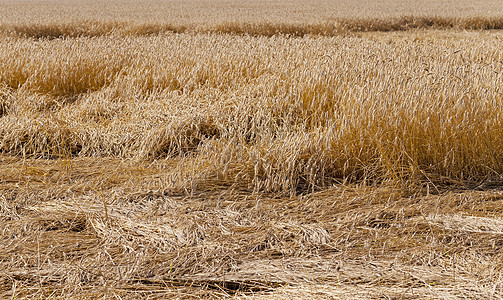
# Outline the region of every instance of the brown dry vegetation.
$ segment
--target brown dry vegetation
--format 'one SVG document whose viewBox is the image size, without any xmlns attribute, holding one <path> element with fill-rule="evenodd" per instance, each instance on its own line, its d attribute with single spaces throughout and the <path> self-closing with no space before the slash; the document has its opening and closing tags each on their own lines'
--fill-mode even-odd
<svg viewBox="0 0 503 300">
<path fill-rule="evenodd" d="M 30 37 L 95 36 L 114 33 L 127 36 L 132 35 L 147 35 L 170 32 L 187 33 L 206 33 L 211 32 L 268 36 L 279 34 L 286 34 L 300 36 L 311 34 L 318 35 L 338 35 L 345 32 L 364 31 L 388 31 L 407 30 L 416 28 L 503 29 L 503 4 L 498 0 L 471 1 L 465 0 L 442 1 L 430 0 L 389 0 L 385 1 L 323 0 L 304 1 L 296 0 L 278 0 L 274 1 L 260 0 L 243 1 L 239 0 L 151 0 L 140 2 L 133 0 L 87 0 L 83 1 L 71 0 L 67 1 L 53 0 L 2 0 L 0 8 L 0 32 Z"/>
<path fill-rule="evenodd" d="M 385 5 L 354 1 L 317 1 L 315 6 L 295 1 L 220 1 L 208 2 L 194 1 L 132 2 L 0 2 L 0 298 L 227 298 L 441 298 L 502 298 L 503 192 L 503 32 L 503 5 L 498 1 L 455 1 L 438 4 L 431 1 L 387 1 Z"/>
</svg>

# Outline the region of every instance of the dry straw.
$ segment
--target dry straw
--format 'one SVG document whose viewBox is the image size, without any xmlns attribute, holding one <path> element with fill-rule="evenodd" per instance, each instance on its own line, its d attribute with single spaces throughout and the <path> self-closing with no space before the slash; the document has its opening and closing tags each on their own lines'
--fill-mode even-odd
<svg viewBox="0 0 503 300">
<path fill-rule="evenodd" d="M 0 249 L 0 298 L 159 298 L 363 298 L 402 297 L 495 299 L 503 297 L 501 277 L 503 138 L 503 53 L 501 32 L 502 24 L 502 1 L 490 0 L 475 5 L 473 1 L 324 1 L 210 1 L 152 0 L 139 6 L 135 1 L 0 2 Z"/>
<path fill-rule="evenodd" d="M 481 36 L 460 33 L 439 38 L 440 32 L 411 34 L 391 39 L 377 36 L 372 39 L 345 37 L 292 39 L 287 37 L 240 37 L 210 34 L 184 35 L 169 34 L 152 37 L 128 37 L 119 39 L 114 36 L 36 41 L 22 38 L 4 37 L 0 51 L 2 92 L 0 146 L 4 154 L 38 157 L 67 157 L 110 156 L 125 158 L 148 159 L 189 155 L 196 157 L 198 167 L 225 181 L 247 183 L 252 189 L 291 192 L 312 190 L 344 180 L 411 182 L 444 177 L 460 180 L 481 181 L 502 172 L 503 145 L 501 108 L 502 56 L 497 35 Z"/>
</svg>

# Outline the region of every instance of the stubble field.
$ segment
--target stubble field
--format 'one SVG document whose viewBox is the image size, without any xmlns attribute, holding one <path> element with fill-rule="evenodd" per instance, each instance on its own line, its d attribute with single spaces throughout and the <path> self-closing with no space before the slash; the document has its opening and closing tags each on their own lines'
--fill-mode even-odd
<svg viewBox="0 0 503 300">
<path fill-rule="evenodd" d="M 362 1 L 317 1 L 310 4 L 299 1 L 230 1 L 66 2 L 0 1 L 0 271 L 0 298 L 141 298 L 360 299 L 503 298 L 503 177 L 503 5 L 498 1 L 397 1 L 373 4 Z"/>
</svg>

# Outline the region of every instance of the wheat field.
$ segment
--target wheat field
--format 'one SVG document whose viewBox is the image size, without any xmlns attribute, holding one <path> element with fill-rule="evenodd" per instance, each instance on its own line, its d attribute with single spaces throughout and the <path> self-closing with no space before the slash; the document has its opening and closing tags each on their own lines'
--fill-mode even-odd
<svg viewBox="0 0 503 300">
<path fill-rule="evenodd" d="M 0 278 L 0 298 L 27 298 L 111 298 L 376 299 L 495 299 L 503 297 L 503 214 L 503 4 L 499 1 L 389 1 L 372 3 L 364 1 L 224 1 L 28 1 L 0 1 Z"/>
</svg>

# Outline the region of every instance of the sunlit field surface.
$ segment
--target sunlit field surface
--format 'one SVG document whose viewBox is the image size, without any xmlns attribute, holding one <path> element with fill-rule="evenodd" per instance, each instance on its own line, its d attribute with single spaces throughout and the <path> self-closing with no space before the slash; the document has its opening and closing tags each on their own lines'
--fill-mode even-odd
<svg viewBox="0 0 503 300">
<path fill-rule="evenodd" d="M 491 299 L 503 297 L 503 33 L 503 3 L 499 1 L 390 1 L 372 4 L 365 1 L 185 1 L 111 2 L 0 1 L 0 271 L 0 298 L 200 298 L 289 299 L 458 298 Z"/>
</svg>

